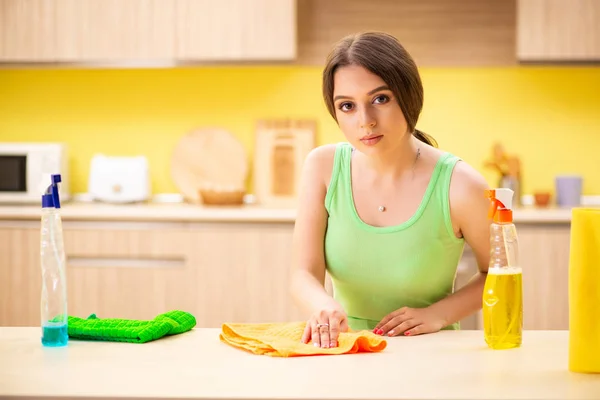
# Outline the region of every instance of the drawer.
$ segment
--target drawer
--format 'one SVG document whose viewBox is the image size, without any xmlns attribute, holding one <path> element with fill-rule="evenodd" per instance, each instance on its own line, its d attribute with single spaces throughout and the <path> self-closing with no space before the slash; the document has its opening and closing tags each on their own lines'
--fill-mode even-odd
<svg viewBox="0 0 600 400">
<path fill-rule="evenodd" d="M 116 267 L 121 266 L 164 267 L 182 265 L 186 263 L 190 250 L 190 241 L 189 230 L 185 224 L 169 223 L 119 223 L 111 222 L 107 223 L 97 222 L 66 222 L 63 226 L 65 249 L 68 266 L 107 266 Z"/>
</svg>

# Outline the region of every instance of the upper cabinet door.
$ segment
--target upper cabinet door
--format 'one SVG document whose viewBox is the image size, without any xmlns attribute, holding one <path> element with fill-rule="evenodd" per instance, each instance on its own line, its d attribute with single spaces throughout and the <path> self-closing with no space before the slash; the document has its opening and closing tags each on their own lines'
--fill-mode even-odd
<svg viewBox="0 0 600 400">
<path fill-rule="evenodd" d="M 295 59 L 297 51 L 296 38 L 296 0 L 176 0 L 177 45 L 176 52 L 178 61 L 232 61 L 236 60 L 249 61 L 257 60 L 270 61 L 282 61 Z"/>
<path fill-rule="evenodd" d="M 57 8 L 54 0 L 0 0 L 0 60 L 5 61 L 55 61 L 57 48 L 56 26 L 56 14 Z"/>
<path fill-rule="evenodd" d="M 58 43 L 58 61 L 85 60 L 92 61 L 130 61 L 134 62 L 171 60 L 174 55 L 174 5 L 172 0 L 55 0 L 58 5 L 56 15 Z"/>
<path fill-rule="evenodd" d="M 517 48 L 518 58 L 523 61 L 595 61 L 600 60 L 600 0 L 518 0 L 517 21 Z"/>
<path fill-rule="evenodd" d="M 0 60 L 22 62 L 131 62 L 172 60 L 175 53 L 174 4 L 172 0 L 0 0 Z"/>
</svg>

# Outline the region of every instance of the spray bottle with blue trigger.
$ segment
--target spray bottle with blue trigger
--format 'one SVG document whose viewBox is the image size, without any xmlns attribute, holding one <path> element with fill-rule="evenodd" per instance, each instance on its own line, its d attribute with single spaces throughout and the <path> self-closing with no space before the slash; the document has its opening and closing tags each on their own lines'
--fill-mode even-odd
<svg viewBox="0 0 600 400">
<path fill-rule="evenodd" d="M 41 300 L 41 309 L 42 345 L 50 347 L 66 346 L 68 342 L 67 286 L 66 277 L 66 268 L 63 237 L 62 220 L 59 212 L 61 205 L 58 185 L 61 181 L 61 174 L 51 175 L 51 182 L 42 197 L 41 233 L 40 238 L 40 256 L 42 277 Z"/>
</svg>

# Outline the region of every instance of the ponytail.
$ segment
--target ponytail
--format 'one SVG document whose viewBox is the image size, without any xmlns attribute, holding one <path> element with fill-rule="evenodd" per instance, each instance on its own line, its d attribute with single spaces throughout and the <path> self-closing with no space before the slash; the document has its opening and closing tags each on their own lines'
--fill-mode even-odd
<svg viewBox="0 0 600 400">
<path fill-rule="evenodd" d="M 433 147 L 438 147 L 438 144 L 436 140 L 431 136 L 419 130 L 415 129 L 413 133 L 414 136 L 419 140 Z"/>
</svg>

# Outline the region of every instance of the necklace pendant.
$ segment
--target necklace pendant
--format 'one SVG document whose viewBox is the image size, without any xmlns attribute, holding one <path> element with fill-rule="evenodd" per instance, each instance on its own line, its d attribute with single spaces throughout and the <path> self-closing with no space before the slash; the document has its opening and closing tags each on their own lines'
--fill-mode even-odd
<svg viewBox="0 0 600 400">
<path fill-rule="evenodd" d="M 387 209 L 383 206 L 379 206 L 378 210 L 381 212 L 383 212 Z"/>
</svg>

